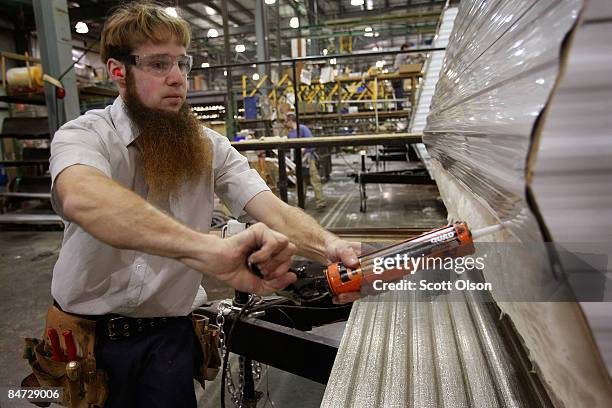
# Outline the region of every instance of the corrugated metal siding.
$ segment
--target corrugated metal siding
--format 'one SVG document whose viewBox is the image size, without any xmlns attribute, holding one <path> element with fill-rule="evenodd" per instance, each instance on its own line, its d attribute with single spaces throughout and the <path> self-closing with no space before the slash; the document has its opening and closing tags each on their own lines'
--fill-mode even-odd
<svg viewBox="0 0 612 408">
<path fill-rule="evenodd" d="M 525 178 L 528 154 L 532 141 L 532 130 L 547 102 L 557 77 L 563 40 L 576 22 L 583 2 L 578 0 L 562 1 L 545 0 L 535 1 L 475 1 L 462 3 L 450 41 L 445 62 L 436 89 L 423 138 L 429 152 L 448 171 L 460 181 L 501 220 L 511 219 L 519 214 L 529 215 L 525 195 Z M 516 228 L 515 233 L 522 240 L 539 239 L 539 231 Z"/>
<path fill-rule="evenodd" d="M 424 141 L 433 157 L 499 219 L 510 219 L 520 214 L 527 220 L 511 227 L 519 241 L 541 240 L 538 226 L 527 205 L 525 194 L 525 177 L 533 127 L 549 99 L 558 73 L 562 43 L 575 24 L 582 6 L 582 1 L 533 0 L 529 1 L 461 1 L 424 133 Z M 502 335 L 494 306 L 473 302 L 417 301 L 412 293 L 395 292 L 355 302 L 323 400 L 322 407 L 383 407 L 539 406 L 548 404 L 546 396 L 531 394 L 538 390 L 524 365 Z"/>
<path fill-rule="evenodd" d="M 607 242 L 608 248 L 612 248 L 612 40 L 612 2 L 608 0 L 592 0 L 587 5 L 582 25 L 578 29 L 572 44 L 562 78 L 549 106 L 547 115 L 540 137 L 540 143 L 533 170 L 532 188 L 536 202 L 553 239 L 558 242 L 571 243 Z M 612 303 L 582 303 L 583 308 L 608 369 L 612 374 Z M 608 284 L 607 299 L 612 300 L 612 287 Z"/>
<path fill-rule="evenodd" d="M 447 301 L 443 298 L 427 300 L 412 292 L 392 292 L 373 299 L 359 301 L 354 305 L 321 406 L 330 408 L 345 407 L 446 407 L 450 408 L 473 407 L 525 407 L 535 400 L 530 387 L 530 374 L 520 367 L 514 351 L 500 333 L 502 322 L 495 306 L 491 303 Z"/>
</svg>

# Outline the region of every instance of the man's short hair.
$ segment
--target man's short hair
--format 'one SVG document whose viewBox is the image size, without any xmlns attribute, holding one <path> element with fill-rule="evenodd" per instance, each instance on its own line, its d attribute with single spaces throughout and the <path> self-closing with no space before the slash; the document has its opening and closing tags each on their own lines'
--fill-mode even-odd
<svg viewBox="0 0 612 408">
<path fill-rule="evenodd" d="M 101 60 L 105 63 L 110 58 L 119 59 L 129 54 L 137 47 L 148 42 L 155 43 L 165 43 L 171 38 L 188 49 L 191 38 L 191 30 L 189 25 L 184 19 L 167 14 L 164 10 L 163 6 L 151 1 L 136 1 L 120 6 L 115 9 L 107 20 L 101 33 L 100 52 Z"/>
</svg>

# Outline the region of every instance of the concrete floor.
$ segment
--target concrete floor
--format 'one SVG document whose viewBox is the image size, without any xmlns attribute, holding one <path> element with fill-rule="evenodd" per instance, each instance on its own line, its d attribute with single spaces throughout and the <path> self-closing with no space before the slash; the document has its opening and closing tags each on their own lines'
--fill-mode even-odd
<svg viewBox="0 0 612 408">
<path fill-rule="evenodd" d="M 52 300 L 50 294 L 52 269 L 60 250 L 62 231 L 8 232 L 3 230 L 0 234 L 0 371 L 0 387 L 17 387 L 23 377 L 29 374 L 27 362 L 21 358 L 22 337 L 41 336 L 45 313 Z M 324 185 L 324 194 L 327 200 L 327 209 L 315 210 L 313 192 L 309 190 L 306 203 L 307 211 L 326 228 L 355 227 L 433 227 L 446 223 L 446 213 L 435 186 L 368 185 L 368 213 L 359 213 L 359 188 L 348 175 L 359 167 L 357 155 L 334 156 L 334 170 L 330 181 Z M 265 394 L 269 388 L 269 397 L 264 396 L 259 405 L 280 407 L 319 407 L 325 386 L 273 368 L 265 369 L 258 388 Z M 212 278 L 205 278 L 203 282 L 211 299 L 232 297 L 232 290 Z M 218 407 L 219 381 L 210 384 L 205 392 L 199 391 L 201 407 Z M 0 407 L 13 406 L 31 407 L 28 403 L 8 405 L 0 401 Z M 341 337 L 342 331 L 341 325 L 336 334 Z M 291 193 L 290 200 L 295 200 L 295 194 Z"/>
</svg>

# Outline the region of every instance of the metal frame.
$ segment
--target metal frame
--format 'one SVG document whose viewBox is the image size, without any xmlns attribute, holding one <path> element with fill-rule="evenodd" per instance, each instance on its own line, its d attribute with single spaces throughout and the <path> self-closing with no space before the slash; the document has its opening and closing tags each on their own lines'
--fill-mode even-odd
<svg viewBox="0 0 612 408">
<path fill-rule="evenodd" d="M 267 321 L 260 318 L 247 317 L 236 322 L 231 338 L 228 343 L 229 351 L 240 355 L 326 385 L 334 362 L 339 345 L 339 341 L 285 326 L 281 323 L 288 324 L 288 320 L 277 319 L 269 315 L 264 318 L 275 321 Z M 313 324 L 331 323 L 340 319 L 347 319 L 351 309 L 348 305 L 346 309 L 335 309 L 318 311 L 312 316 L 299 316 L 293 313 L 290 318 L 298 326 L 303 326 L 307 328 Z M 212 321 L 216 321 L 219 301 L 215 301 L 209 306 L 198 309 L 197 313 L 204 314 Z M 236 317 L 231 314 L 225 317 L 224 331 L 228 333 Z"/>
<path fill-rule="evenodd" d="M 298 198 L 298 206 L 305 209 L 305 196 L 303 188 L 303 182 L 301 156 L 301 148 L 305 147 L 356 146 L 381 145 L 401 145 L 409 143 L 419 143 L 422 139 L 422 134 L 406 133 L 401 134 L 391 134 L 359 136 L 322 137 L 302 139 L 289 139 L 272 141 L 262 140 L 255 140 L 232 142 L 231 145 L 239 151 L 278 149 L 279 177 L 278 186 L 281 198 L 284 202 L 288 202 L 287 186 L 286 159 L 286 151 L 293 149 L 296 167 L 296 179 Z"/>
</svg>

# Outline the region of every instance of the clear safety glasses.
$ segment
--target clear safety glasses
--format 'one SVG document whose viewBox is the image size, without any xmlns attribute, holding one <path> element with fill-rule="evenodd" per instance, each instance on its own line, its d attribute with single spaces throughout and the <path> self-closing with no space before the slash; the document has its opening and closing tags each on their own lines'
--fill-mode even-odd
<svg viewBox="0 0 612 408">
<path fill-rule="evenodd" d="M 192 68 L 193 62 L 193 57 L 190 55 L 181 55 L 174 57 L 167 54 L 143 55 L 137 55 L 131 54 L 122 59 L 124 63 L 133 65 L 141 70 L 160 77 L 165 76 L 171 71 L 172 67 L 176 64 L 184 76 L 188 75 Z"/>
</svg>

